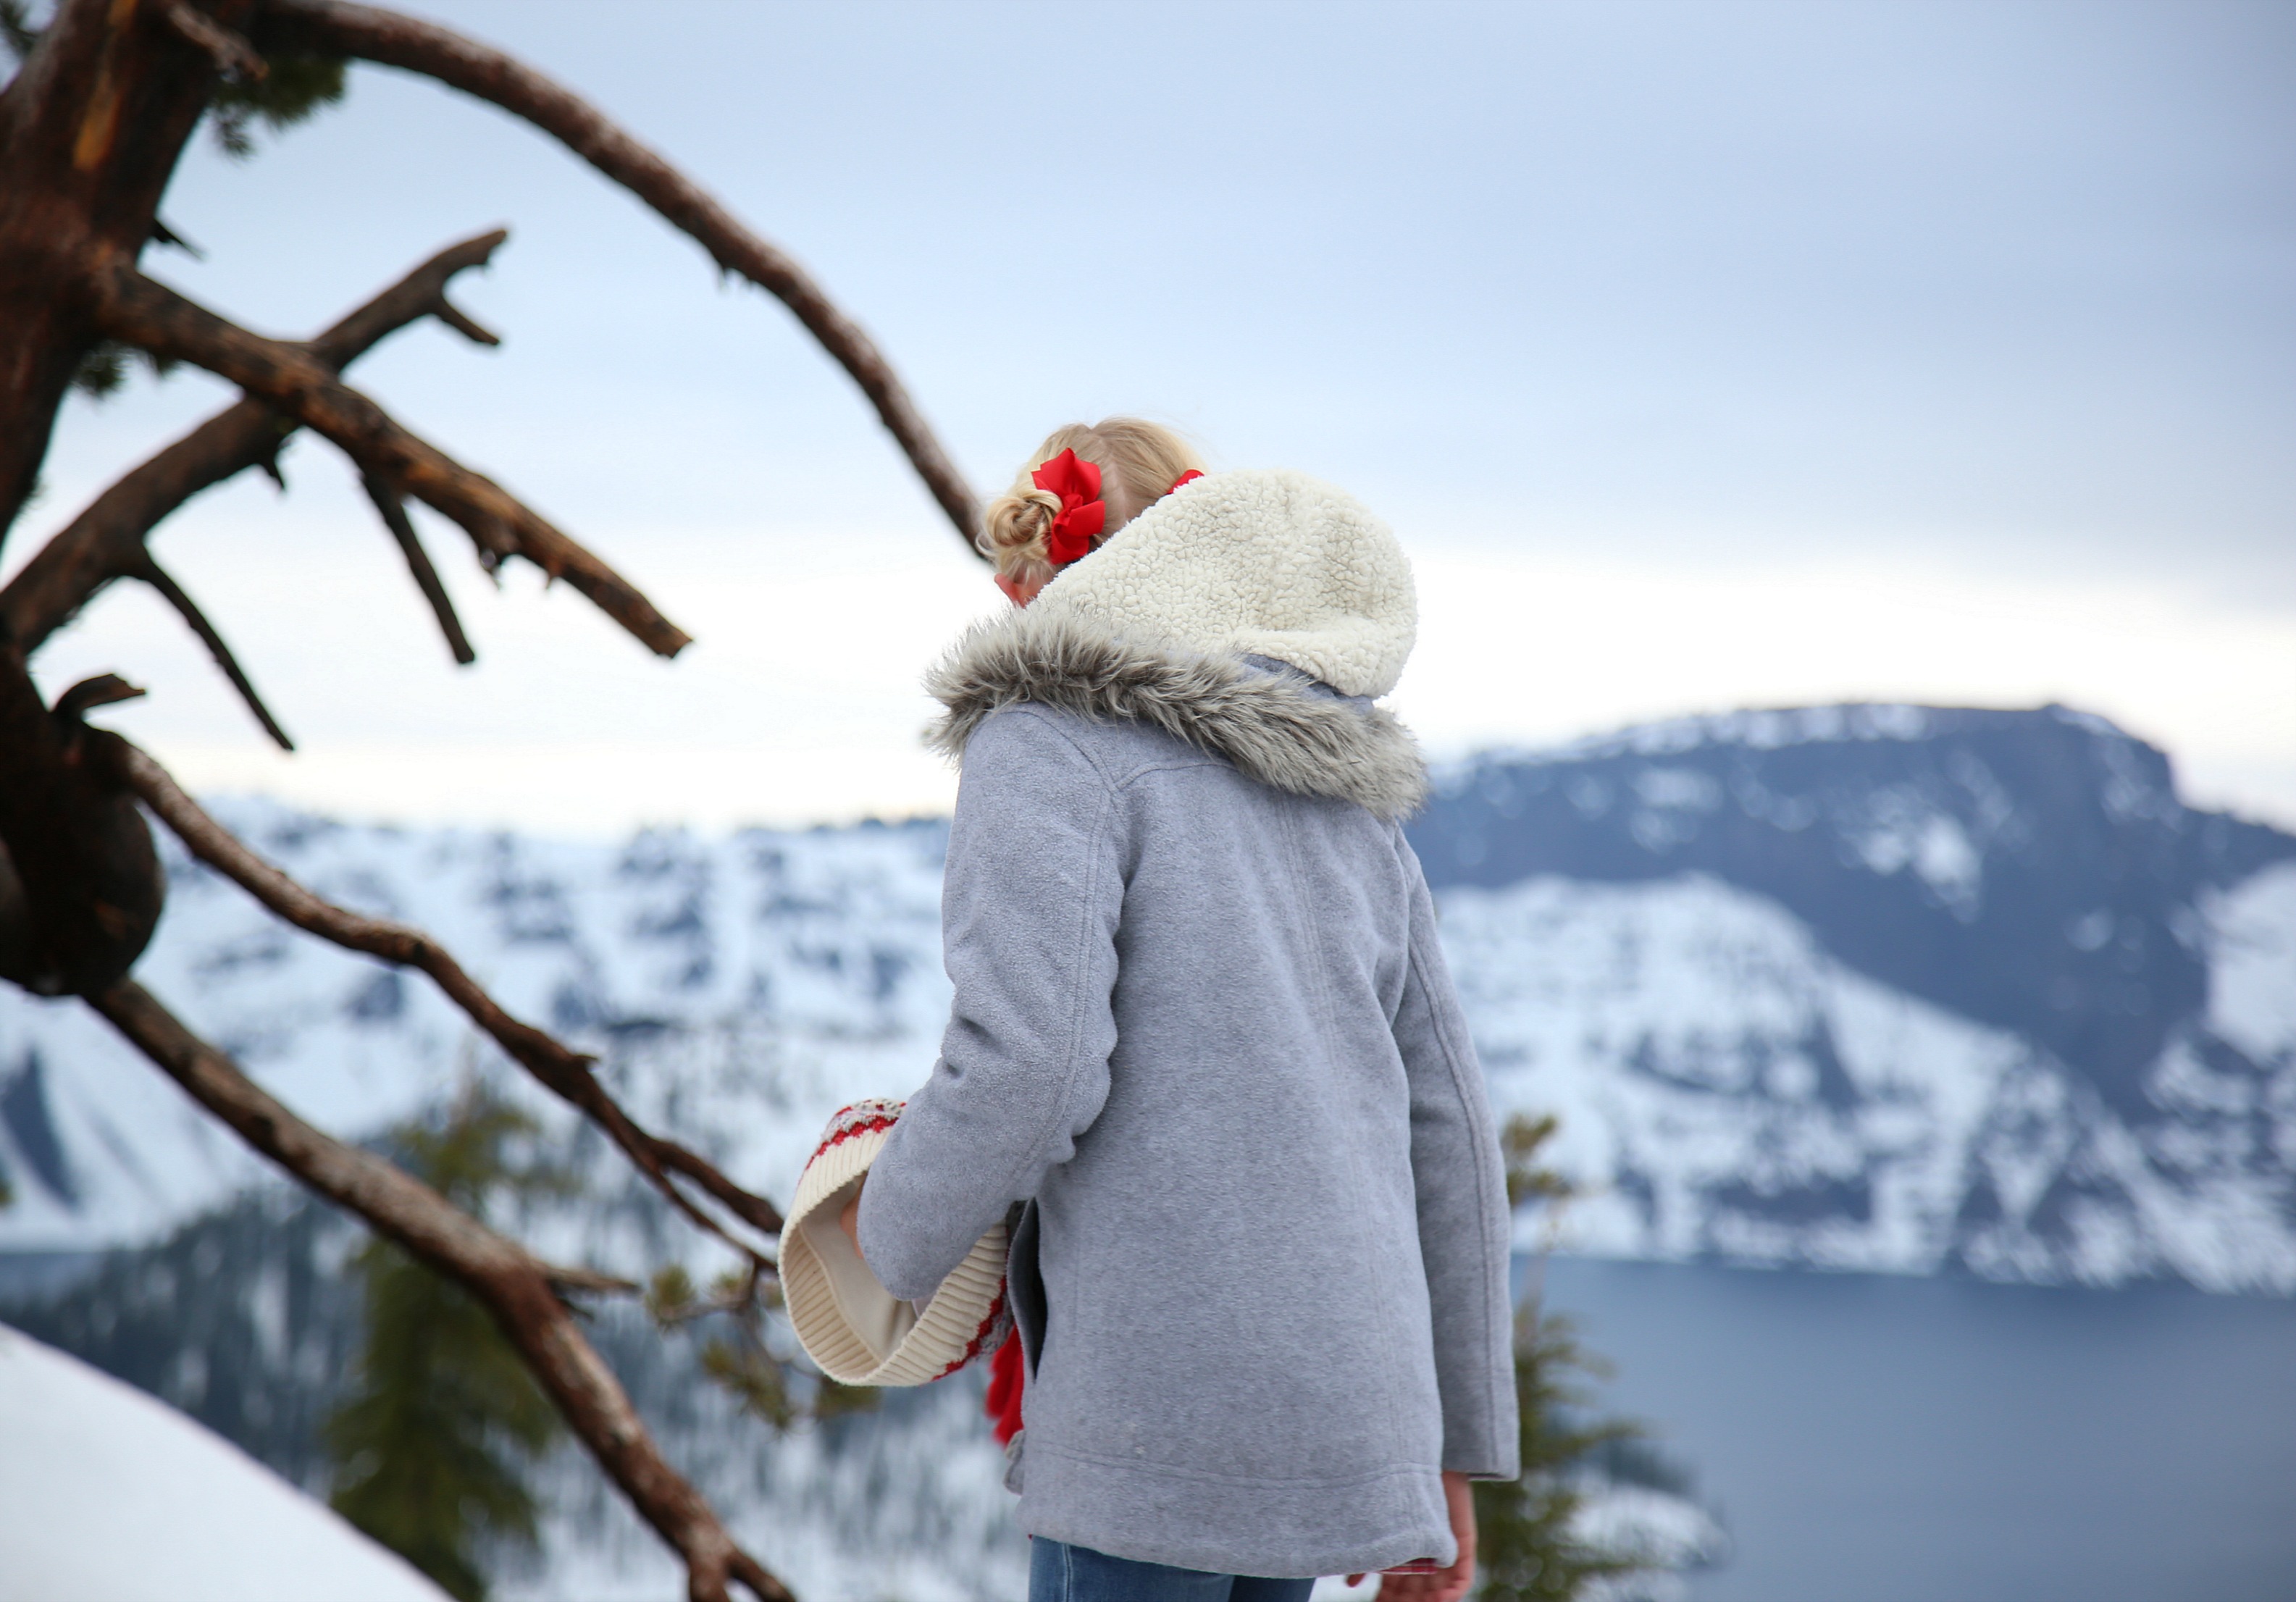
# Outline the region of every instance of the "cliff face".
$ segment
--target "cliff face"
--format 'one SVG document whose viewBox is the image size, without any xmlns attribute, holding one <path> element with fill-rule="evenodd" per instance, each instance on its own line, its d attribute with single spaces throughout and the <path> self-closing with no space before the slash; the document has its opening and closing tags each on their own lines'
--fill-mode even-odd
<svg viewBox="0 0 2296 1602">
<path fill-rule="evenodd" d="M 2181 804 L 2165 756 L 2096 719 L 2055 708 L 2018 713 L 1851 706 L 1654 725 L 1564 751 L 1479 759 L 1453 772 L 1411 834 L 1446 905 L 1446 933 L 1499 1099 L 1562 1113 L 1566 1162 L 1599 1191 L 1568 1238 L 1597 1253 L 1925 1271 L 1956 1265 L 1995 1278 L 2102 1283 L 2172 1276 L 2219 1290 L 2296 1291 L 2296 837 Z"/>
<path fill-rule="evenodd" d="M 1848 706 L 1652 725 L 1559 754 L 1481 759 L 1456 773 L 1411 832 L 1433 884 L 1500 887 L 1543 875 L 1606 883 L 1645 882 L 1696 871 L 1773 901 L 1806 924 L 1828 954 L 1857 972 L 1978 1023 L 2021 1034 L 2073 1069 L 2118 1108 L 2145 1108 L 2147 1075 L 2173 1035 L 2206 1009 L 2211 953 L 2206 911 L 2210 898 L 2275 863 L 2296 860 L 2296 837 L 2180 803 L 2165 755 L 2093 717 L 2057 708 L 2018 713 Z"/>
</svg>

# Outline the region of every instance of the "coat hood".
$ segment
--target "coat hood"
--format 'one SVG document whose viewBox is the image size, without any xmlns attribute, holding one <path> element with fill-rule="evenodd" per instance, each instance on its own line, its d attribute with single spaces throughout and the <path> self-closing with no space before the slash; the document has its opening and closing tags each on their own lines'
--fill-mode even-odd
<svg viewBox="0 0 2296 1602">
<path fill-rule="evenodd" d="M 1416 614 L 1408 567 L 1389 530 L 1349 497 L 1294 472 L 1236 472 L 1199 479 L 1158 503 L 1086 560 L 1066 570 L 1029 606 L 973 626 L 927 675 L 927 689 L 947 710 L 928 731 L 929 744 L 955 758 L 981 721 L 1004 706 L 1031 701 L 1099 721 L 1144 722 L 1230 761 L 1248 777 L 1286 792 L 1353 800 L 1385 821 L 1414 813 L 1426 797 L 1426 770 L 1413 737 L 1393 715 L 1367 699 L 1393 687 L 1412 644 Z"/>
<path fill-rule="evenodd" d="M 1396 685 L 1415 640 L 1415 597 L 1409 566 L 1390 528 L 1352 496 L 1301 473 L 1286 470 L 1239 470 L 1201 477 L 1155 503 L 1089 557 L 1061 572 L 1028 609 L 1072 619 L 1103 633 L 1210 656 L 1260 655 L 1285 663 L 1349 696 L 1386 696 Z"/>
</svg>

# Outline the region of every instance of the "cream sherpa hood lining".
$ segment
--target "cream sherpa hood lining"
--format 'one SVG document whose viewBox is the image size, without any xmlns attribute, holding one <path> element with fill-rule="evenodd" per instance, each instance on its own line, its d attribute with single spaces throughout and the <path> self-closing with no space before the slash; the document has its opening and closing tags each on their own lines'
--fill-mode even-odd
<svg viewBox="0 0 2296 1602">
<path fill-rule="evenodd" d="M 1038 613 L 1030 608 L 973 627 L 927 676 L 926 688 L 947 710 L 926 732 L 931 747 L 955 759 L 983 720 L 1003 707 L 1029 701 L 1098 720 L 1146 723 L 1227 760 L 1248 777 L 1283 791 L 1355 801 L 1384 821 L 1398 820 L 1419 809 L 1427 793 L 1426 768 L 1412 735 L 1390 711 L 1339 698 L 1305 678 L 1262 672 L 1238 657 L 1205 656 L 1117 637 L 1076 617 Z"/>
</svg>

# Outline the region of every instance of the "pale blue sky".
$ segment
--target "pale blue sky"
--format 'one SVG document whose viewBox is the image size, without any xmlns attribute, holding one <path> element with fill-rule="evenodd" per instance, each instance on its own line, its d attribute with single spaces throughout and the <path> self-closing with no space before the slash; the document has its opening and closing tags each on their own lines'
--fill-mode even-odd
<svg viewBox="0 0 2296 1602">
<path fill-rule="evenodd" d="M 672 2 L 653 7 L 474 4 L 430 8 L 586 93 L 804 261 L 880 339 L 979 486 L 993 487 L 1054 422 L 1136 409 L 1189 428 L 1222 463 L 1300 466 L 1356 489 L 1393 521 L 1420 564 L 1428 630 L 1398 702 L 1439 749 L 1563 737 L 1644 715 L 1849 696 L 2091 707 L 2170 747 L 2196 796 L 2296 821 L 2296 16 L 2285 4 L 777 5 Z M 268 331 L 306 331 L 450 239 L 504 222 L 513 240 L 460 298 L 507 340 L 492 355 L 419 329 L 356 370 L 404 420 L 513 486 L 641 582 L 701 643 L 666 667 L 521 577 L 492 595 L 451 527 L 425 526 L 482 656 L 457 674 L 329 447 L 299 444 L 285 501 L 258 481 L 209 497 L 162 535 L 161 554 L 226 626 L 306 752 L 274 758 L 172 621 L 142 596 L 111 598 L 51 653 L 50 679 L 116 666 L 156 691 L 114 718 L 203 785 L 283 791 L 340 811 L 605 830 L 644 818 L 790 820 L 945 805 L 948 777 L 914 748 L 917 670 L 962 620 L 995 602 L 843 380 L 762 295 L 718 287 L 696 249 L 540 136 L 432 85 L 361 68 L 346 106 L 236 166 L 200 147 L 167 209 L 209 257 L 153 257 L 171 282 Z M 68 416 L 45 502 L 10 540 L 10 566 L 105 478 L 223 397 L 189 373 Z"/>
</svg>

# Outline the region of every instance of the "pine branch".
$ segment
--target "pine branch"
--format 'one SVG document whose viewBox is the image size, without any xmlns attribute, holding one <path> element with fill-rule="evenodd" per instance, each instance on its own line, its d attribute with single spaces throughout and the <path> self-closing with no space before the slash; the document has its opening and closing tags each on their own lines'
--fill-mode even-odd
<svg viewBox="0 0 2296 1602">
<path fill-rule="evenodd" d="M 700 1492 L 665 1459 L 619 1384 L 554 1288 L 550 1266 L 465 1214 L 383 1158 L 341 1142 L 308 1124 L 247 1078 L 229 1058 L 198 1036 L 132 979 L 120 979 L 89 999 L 89 1004 L 201 1105 L 252 1147 L 315 1191 L 348 1210 L 483 1302 L 577 1434 L 642 1515 L 684 1560 L 693 1602 L 730 1602 L 730 1583 L 738 1581 L 763 1602 L 793 1602 L 789 1590 L 738 1546 Z"/>
<path fill-rule="evenodd" d="M 752 232 L 700 186 L 571 91 L 513 58 L 439 25 L 389 11 L 336 0 L 266 0 L 259 38 L 388 65 L 432 78 L 517 116 L 551 135 L 703 247 L 723 272 L 739 275 L 780 298 L 857 384 L 970 550 L 980 526 L 973 494 L 879 348 L 794 260 Z"/>
<path fill-rule="evenodd" d="M 119 478 L 51 539 L 0 591 L 0 631 L 29 655 L 112 581 L 140 575 L 146 538 L 163 519 L 197 494 L 253 466 L 275 472 L 276 452 L 297 427 L 258 401 L 242 399 Z M 507 235 L 498 229 L 451 246 L 435 255 L 312 340 L 308 347 L 314 358 L 338 371 L 392 333 L 427 315 L 488 345 L 499 341 L 450 305 L 444 290 L 455 274 L 485 265 Z"/>
<path fill-rule="evenodd" d="M 268 64 L 255 52 L 245 38 L 183 0 L 171 0 L 160 13 L 168 28 L 208 54 L 216 69 L 227 78 L 245 83 L 259 82 L 268 75 Z"/>
<path fill-rule="evenodd" d="M 560 1292 L 627 1295 L 642 1295 L 643 1287 L 635 1281 L 583 1268 L 545 1263 L 542 1268 L 545 1277 Z"/>
<path fill-rule="evenodd" d="M 507 1013 L 431 936 L 412 928 L 354 913 L 319 898 L 246 846 L 195 803 L 149 755 L 121 740 L 114 748 L 124 782 L 199 858 L 226 874 L 280 918 L 331 943 L 426 973 L 455 1005 L 547 1088 L 596 1122 L 667 1199 L 699 1227 L 726 1241 L 756 1265 L 766 1260 L 693 1203 L 669 1176 L 683 1174 L 750 1227 L 770 1238 L 779 1235 L 783 1218 L 769 1202 L 737 1186 L 709 1163 L 680 1144 L 652 1135 L 636 1124 L 597 1081 L 590 1059 Z"/>
<path fill-rule="evenodd" d="M 201 639 L 216 662 L 263 729 L 283 750 L 291 752 L 296 748 L 292 740 L 279 725 L 249 680 L 226 642 L 181 586 L 147 553 L 136 576 L 161 595 Z"/>
<path fill-rule="evenodd" d="M 406 429 L 367 396 L 346 385 L 307 347 L 252 334 L 144 275 L 124 258 L 113 258 L 94 274 L 96 322 L 104 333 L 160 356 L 188 362 L 229 380 L 285 415 L 330 438 L 364 470 L 395 483 L 465 527 L 489 568 L 519 556 L 573 585 L 644 645 L 664 656 L 675 656 L 691 639 L 660 615 L 643 594 L 600 560 L 494 483 Z"/>
</svg>

